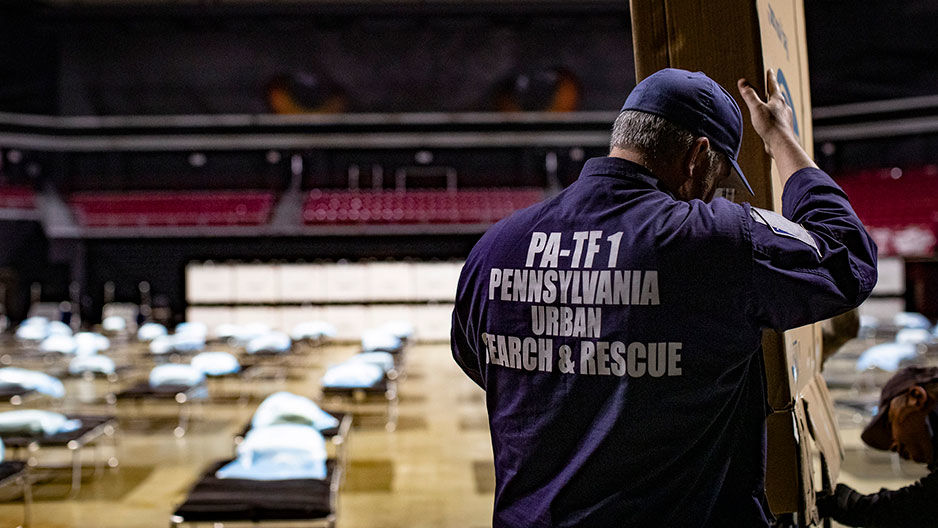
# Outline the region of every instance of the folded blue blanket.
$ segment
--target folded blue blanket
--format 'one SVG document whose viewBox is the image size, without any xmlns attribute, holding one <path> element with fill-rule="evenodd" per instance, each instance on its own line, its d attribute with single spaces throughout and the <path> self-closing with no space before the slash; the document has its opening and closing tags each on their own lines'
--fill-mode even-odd
<svg viewBox="0 0 938 528">
<path fill-rule="evenodd" d="M 117 316 L 107 316 L 102 321 L 102 327 L 105 331 L 112 332 L 121 332 L 127 330 L 127 321 L 123 317 Z"/>
<path fill-rule="evenodd" d="M 140 326 L 137 333 L 137 338 L 139 341 L 148 342 L 152 341 L 160 336 L 164 336 L 168 334 L 166 327 L 158 323 L 148 322 Z"/>
<path fill-rule="evenodd" d="M 177 335 L 186 335 L 199 336 L 204 340 L 207 335 L 208 331 L 207 325 L 200 322 L 184 322 L 179 324 L 175 327 L 174 334 Z"/>
<path fill-rule="evenodd" d="M 891 342 L 889 343 L 883 343 L 869 348 L 862 352 L 855 365 L 856 371 L 861 372 L 870 368 L 876 367 L 889 372 L 894 372 L 899 369 L 900 363 L 904 360 L 914 358 L 918 353 L 916 345 L 909 343 L 901 343 Z"/>
<path fill-rule="evenodd" d="M 323 321 L 310 321 L 295 325 L 291 331 L 291 338 L 297 341 L 305 339 L 321 339 L 335 337 L 337 330 L 333 325 Z"/>
<path fill-rule="evenodd" d="M 893 320 L 893 324 L 902 328 L 922 328 L 927 329 L 931 327 L 931 323 L 927 317 L 920 313 L 914 312 L 901 312 L 894 315 Z"/>
<path fill-rule="evenodd" d="M 0 368 L 0 384 L 21 387 L 24 389 L 33 390 L 39 393 L 55 398 L 63 398 L 65 394 L 64 386 L 61 381 L 47 374 L 41 372 L 14 367 Z"/>
<path fill-rule="evenodd" d="M 211 351 L 199 353 L 191 359 L 191 365 L 208 376 L 221 376 L 236 373 L 240 371 L 241 367 L 236 357 L 229 353 L 221 351 Z"/>
<path fill-rule="evenodd" d="M 151 371 L 149 377 L 149 384 L 154 387 L 162 385 L 183 385 L 191 387 L 199 384 L 203 382 L 205 378 L 204 373 L 191 365 L 175 364 L 165 364 L 154 367 Z"/>
<path fill-rule="evenodd" d="M 253 428 L 247 433 L 237 449 L 239 457 L 256 456 L 268 453 L 297 451 L 303 455 L 297 455 L 313 460 L 325 460 L 327 455 L 325 440 L 321 433 L 312 427 L 305 425 L 286 423 L 281 423 L 262 427 Z"/>
<path fill-rule="evenodd" d="M 245 350 L 248 354 L 265 353 L 285 353 L 290 351 L 292 344 L 290 337 L 287 334 L 280 332 L 273 331 L 253 338 L 246 345 Z"/>
<path fill-rule="evenodd" d="M 113 374 L 115 371 L 115 363 L 111 358 L 104 356 L 96 354 L 92 355 L 76 356 L 70 361 L 68 369 L 69 373 L 75 375 L 85 372 L 92 372 L 104 374 Z"/>
<path fill-rule="evenodd" d="M 42 340 L 39 346 L 40 351 L 47 353 L 57 353 L 66 355 L 70 355 L 75 353 L 78 347 L 77 341 L 71 335 L 59 335 L 50 335 Z"/>
<path fill-rule="evenodd" d="M 402 346 L 402 340 L 398 337 L 386 330 L 380 329 L 372 329 L 363 333 L 361 339 L 361 346 L 363 351 L 396 350 Z"/>
<path fill-rule="evenodd" d="M 249 461 L 244 457 L 240 457 L 219 469 L 216 473 L 216 478 L 227 479 L 241 479 L 265 481 L 296 479 L 325 479 L 327 474 L 326 460 L 311 459 L 296 451 L 266 453 L 254 457 Z"/>
<path fill-rule="evenodd" d="M 920 328 L 903 328 L 898 331 L 894 340 L 898 343 L 925 344 L 936 339 L 928 329 Z"/>
<path fill-rule="evenodd" d="M 331 367 L 327 369 L 322 379 L 322 386 L 329 388 L 365 388 L 373 386 L 377 383 L 384 377 L 385 373 L 383 369 L 375 364 L 356 361 L 348 361 Z"/>
<path fill-rule="evenodd" d="M 51 336 L 56 335 L 68 336 L 72 336 L 73 332 L 70 326 L 61 321 L 51 321 L 46 325 L 47 335 Z"/>
<path fill-rule="evenodd" d="M 23 321 L 17 329 L 15 334 L 18 339 L 23 340 L 40 341 L 54 335 L 69 336 L 73 333 L 71 327 L 60 321 L 50 321 L 43 317 L 30 317 Z"/>
<path fill-rule="evenodd" d="M 359 362 L 374 364 L 382 368 L 383 372 L 388 372 L 394 368 L 394 359 L 393 355 L 387 352 L 362 352 L 353 356 L 346 361 L 346 363 Z"/>
<path fill-rule="evenodd" d="M 102 334 L 90 332 L 80 332 L 73 335 L 77 345 L 76 355 L 92 354 L 105 351 L 110 347 L 110 340 Z"/>
<path fill-rule="evenodd" d="M 246 347 L 249 342 L 255 338 L 265 335 L 271 332 L 270 326 L 263 323 L 253 323 L 237 325 L 227 323 L 216 326 L 215 333 L 218 338 L 228 340 L 238 346 Z"/>
<path fill-rule="evenodd" d="M 27 341 L 40 341 L 44 339 L 48 336 L 47 327 L 47 321 L 44 319 L 30 318 L 23 322 L 16 330 L 15 335 L 17 339 Z"/>
<path fill-rule="evenodd" d="M 194 331 L 186 331 L 188 332 L 179 333 L 169 336 L 171 339 L 171 347 L 172 351 L 181 352 L 190 352 L 204 350 L 206 343 L 206 338 L 204 334 L 201 334 Z"/>
<path fill-rule="evenodd" d="M 76 430 L 81 426 L 81 421 L 76 419 L 70 419 L 59 413 L 42 410 L 16 410 L 12 411 L 0 412 L 0 435 L 52 435 L 69 432 Z"/>
</svg>

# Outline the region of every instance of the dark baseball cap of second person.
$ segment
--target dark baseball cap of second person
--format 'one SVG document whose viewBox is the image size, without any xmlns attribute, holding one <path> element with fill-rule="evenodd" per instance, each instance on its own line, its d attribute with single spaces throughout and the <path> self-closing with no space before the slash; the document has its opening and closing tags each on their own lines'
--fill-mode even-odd
<svg viewBox="0 0 938 528">
<path fill-rule="evenodd" d="M 698 137 L 707 137 L 714 149 L 726 155 L 733 169 L 747 190 L 754 195 L 753 190 L 738 164 L 738 157 L 741 145 L 743 125 L 741 110 L 727 90 L 703 73 L 671 68 L 666 68 L 654 73 L 638 83 L 626 99 L 621 111 L 632 110 L 653 114 L 681 126 Z"/>
<path fill-rule="evenodd" d="M 886 383 L 882 389 L 876 415 L 861 434 L 861 439 L 868 445 L 879 450 L 889 450 L 893 442 L 893 436 L 889 420 L 889 412 L 890 402 L 896 397 L 906 392 L 911 387 L 930 383 L 938 380 L 938 367 L 922 367 L 914 366 L 901 369 Z"/>
</svg>

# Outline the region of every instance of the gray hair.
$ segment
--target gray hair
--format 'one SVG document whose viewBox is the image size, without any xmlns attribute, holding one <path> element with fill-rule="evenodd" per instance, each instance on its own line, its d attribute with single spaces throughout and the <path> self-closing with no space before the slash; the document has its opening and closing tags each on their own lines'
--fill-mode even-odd
<svg viewBox="0 0 938 528">
<path fill-rule="evenodd" d="M 620 113 L 614 123 L 611 136 L 610 148 L 627 148 L 640 151 L 652 170 L 673 161 L 676 156 L 681 156 L 692 147 L 697 138 L 685 128 L 653 114 L 634 110 L 627 110 Z M 724 156 L 711 148 L 708 152 L 708 157 L 712 167 L 722 170 L 727 162 Z"/>
</svg>

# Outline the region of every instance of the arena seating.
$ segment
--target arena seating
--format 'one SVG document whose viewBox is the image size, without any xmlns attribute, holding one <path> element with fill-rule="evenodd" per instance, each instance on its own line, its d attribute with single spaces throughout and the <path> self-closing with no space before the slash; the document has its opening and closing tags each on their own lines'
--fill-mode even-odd
<svg viewBox="0 0 938 528">
<path fill-rule="evenodd" d="M 274 193 L 262 191 L 220 191 L 168 192 L 147 191 L 123 193 L 87 192 L 73 194 L 68 200 L 78 222 L 86 226 L 99 227 L 140 226 L 245 225 L 259 225 L 268 221 L 275 199 Z"/>
<path fill-rule="evenodd" d="M 302 211 L 305 224 L 415 224 L 419 223 L 458 224 L 492 223 L 507 216 L 516 210 L 532 205 L 545 196 L 541 189 L 501 189 L 476 190 L 350 191 L 312 190 L 307 197 Z"/>
<path fill-rule="evenodd" d="M 923 167 L 872 169 L 834 175 L 835 179 L 843 187 L 859 217 L 870 230 L 883 254 L 919 255 L 928 254 L 934 249 L 938 235 L 938 165 L 928 165 Z"/>
<path fill-rule="evenodd" d="M 0 186 L 0 208 L 23 209 L 32 209 L 36 208 L 34 191 L 31 188 L 23 186 Z"/>
</svg>

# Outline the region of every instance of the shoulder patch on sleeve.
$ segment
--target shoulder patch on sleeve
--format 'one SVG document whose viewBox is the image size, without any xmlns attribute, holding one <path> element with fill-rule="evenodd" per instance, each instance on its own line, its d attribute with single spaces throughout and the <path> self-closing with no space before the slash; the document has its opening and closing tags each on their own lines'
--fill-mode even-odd
<svg viewBox="0 0 938 528">
<path fill-rule="evenodd" d="M 821 253 L 813 236 L 801 225 L 793 222 L 776 212 L 755 207 L 751 207 L 751 216 L 753 220 L 769 227 L 772 232 L 778 236 L 782 236 L 798 240 L 812 247 L 820 258 Z"/>
</svg>

